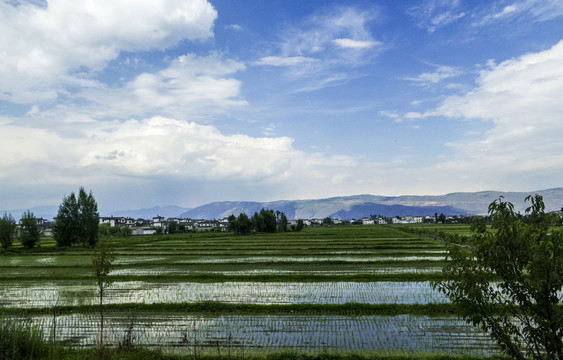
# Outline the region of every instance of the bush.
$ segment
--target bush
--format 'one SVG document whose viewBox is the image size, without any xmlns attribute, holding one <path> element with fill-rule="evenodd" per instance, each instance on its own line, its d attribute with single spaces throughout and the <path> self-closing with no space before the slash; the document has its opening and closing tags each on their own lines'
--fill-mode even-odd
<svg viewBox="0 0 563 360">
<path fill-rule="evenodd" d="M 34 359 L 44 357 L 48 352 L 48 345 L 43 338 L 41 330 L 31 325 L 30 322 L 19 322 L 3 319 L 0 324 L 0 359 Z"/>
</svg>

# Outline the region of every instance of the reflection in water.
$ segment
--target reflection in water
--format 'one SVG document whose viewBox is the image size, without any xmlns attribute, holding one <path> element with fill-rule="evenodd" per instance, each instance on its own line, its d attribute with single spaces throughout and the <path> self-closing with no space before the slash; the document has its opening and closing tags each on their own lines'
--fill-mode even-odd
<svg viewBox="0 0 563 360">
<path fill-rule="evenodd" d="M 301 303 L 324 304 L 363 303 L 370 304 L 412 304 L 445 303 L 449 300 L 433 289 L 429 282 L 319 282 L 315 283 L 289 282 L 234 282 L 212 283 L 168 282 L 153 282 L 132 281 L 128 282 L 115 282 L 107 289 L 104 304 L 129 303 L 174 303 L 212 301 L 236 303 L 265 304 L 280 304 Z M 3 306 L 24 308 L 35 307 L 48 307 L 57 305 L 85 305 L 97 303 L 95 284 L 55 282 L 43 283 L 27 282 L 17 285 L 0 283 L 0 297 Z"/>
<path fill-rule="evenodd" d="M 106 344 L 115 345 L 122 340 L 129 325 L 133 324 L 133 336 L 137 344 L 158 348 L 167 352 L 188 352 L 191 346 L 199 346 L 202 351 L 217 352 L 217 346 L 224 349 L 228 347 L 265 350 L 293 349 L 309 351 L 334 350 L 345 351 L 352 350 L 417 351 L 484 356 L 490 356 L 496 352 L 494 345 L 485 335 L 463 321 L 455 318 L 402 315 L 398 316 L 362 316 L 354 317 L 338 316 L 244 315 L 206 316 L 162 314 L 151 314 L 145 317 L 137 314 L 133 317 L 123 314 L 107 314 Z M 57 320 L 57 339 L 67 342 L 75 346 L 91 346 L 95 343 L 99 324 L 96 315 L 75 314 L 60 316 Z M 34 323 L 42 327 L 46 338 L 51 336 L 52 317 L 48 316 L 34 317 Z"/>
</svg>

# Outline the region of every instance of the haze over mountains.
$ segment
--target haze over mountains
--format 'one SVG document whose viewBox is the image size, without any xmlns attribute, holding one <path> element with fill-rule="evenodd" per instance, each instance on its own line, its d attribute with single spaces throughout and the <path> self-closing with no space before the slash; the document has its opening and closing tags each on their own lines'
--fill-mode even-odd
<svg viewBox="0 0 563 360">
<path fill-rule="evenodd" d="M 329 217 L 340 219 L 359 219 L 372 215 L 381 215 L 386 217 L 411 215 L 416 216 L 434 215 L 434 213 L 450 215 L 485 215 L 489 204 L 494 200 L 502 196 L 505 200 L 513 203 L 516 211 L 523 213 L 528 205 L 524 201 L 526 196 L 536 194 L 543 195 L 547 211 L 560 210 L 563 206 L 563 187 L 544 190 L 525 192 L 508 192 L 492 191 L 452 193 L 444 195 L 428 196 L 418 196 L 414 195 L 394 196 L 361 195 L 305 200 L 285 200 L 269 202 L 228 201 L 211 203 L 191 209 L 174 206 L 156 207 L 134 210 L 100 211 L 101 216 L 119 216 L 148 219 L 158 215 L 165 217 L 175 217 L 199 219 L 218 219 L 245 212 L 250 215 L 263 208 L 282 211 L 290 219 L 308 219 Z M 42 206 L 29 209 L 38 217 L 52 219 L 56 214 L 59 206 Z M 26 209 L 4 210 L 11 214 L 18 220 Z"/>
<path fill-rule="evenodd" d="M 215 202 L 189 210 L 181 214 L 180 217 L 199 218 L 221 218 L 242 212 L 251 214 L 264 208 L 283 211 L 289 219 L 306 219 L 330 217 L 340 219 L 358 219 L 372 215 L 381 215 L 385 217 L 413 215 L 418 216 L 432 215 L 443 213 L 447 215 L 483 215 L 487 214 L 489 204 L 503 195 L 505 201 L 513 202 L 516 211 L 524 212 L 527 206 L 524 201 L 525 197 L 531 194 L 539 194 L 543 196 L 548 211 L 559 210 L 563 205 L 563 188 L 545 190 L 528 192 L 509 192 L 489 191 L 465 193 L 456 193 L 434 196 L 385 196 L 363 195 L 336 197 L 324 199 L 265 202 Z"/>
</svg>

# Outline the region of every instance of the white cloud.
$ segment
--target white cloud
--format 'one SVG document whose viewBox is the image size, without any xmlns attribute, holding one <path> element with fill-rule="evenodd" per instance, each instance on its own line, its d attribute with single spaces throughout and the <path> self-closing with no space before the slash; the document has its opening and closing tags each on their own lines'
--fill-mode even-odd
<svg viewBox="0 0 563 360">
<path fill-rule="evenodd" d="M 53 99 L 63 92 L 64 85 L 84 78 L 84 74 L 101 70 L 122 51 L 133 51 L 157 49 L 165 49 L 183 39 L 204 40 L 213 36 L 212 27 L 217 13 L 206 0 L 149 0 L 140 2 L 129 0 L 82 2 L 70 0 L 51 0 L 43 7 L 31 3 L 13 4 L 0 1 L 0 78 L 0 99 L 25 103 Z"/>
<path fill-rule="evenodd" d="M 233 60 L 225 59 L 219 54 L 213 54 L 203 57 L 188 53 L 173 60 L 168 67 L 156 73 L 143 73 L 137 76 L 131 81 L 118 88 L 110 88 L 103 86 L 82 90 L 77 96 L 100 105 L 91 107 L 89 110 L 99 117 L 106 117 L 110 116 L 120 118 L 129 116 L 151 114 L 160 114 L 172 116 L 183 119 L 192 119 L 211 114 L 223 112 L 227 108 L 246 105 L 246 101 L 239 98 L 241 82 L 228 76 L 245 69 L 244 65 Z"/>
<path fill-rule="evenodd" d="M 459 0 L 425 0 L 422 4 L 408 10 L 411 15 L 419 20 L 418 26 L 426 29 L 430 33 L 431 33 L 464 17 L 466 13 L 460 10 L 461 5 Z"/>
<path fill-rule="evenodd" d="M 426 85 L 437 84 L 443 80 L 462 75 L 463 73 L 460 69 L 456 67 L 446 66 L 439 66 L 435 65 L 437 71 L 423 73 L 413 78 L 406 78 L 406 80 L 410 80 L 418 83 Z"/>
<path fill-rule="evenodd" d="M 486 25 L 501 21 L 510 21 L 518 19 L 528 22 L 530 18 L 534 21 L 545 21 L 553 19 L 563 15 L 563 2 L 556 0 L 516 0 L 510 4 L 502 7 L 502 10 L 489 10 L 487 14 L 478 18 L 480 19 L 473 24 L 477 26 Z"/>
<path fill-rule="evenodd" d="M 370 164 L 345 156 L 329 156 L 319 153 L 306 153 L 295 149 L 291 137 L 252 137 L 240 134 L 226 135 L 213 126 L 161 117 L 153 117 L 142 120 L 114 121 L 106 122 L 92 120 L 78 124 L 70 119 L 57 127 L 33 128 L 5 121 L 0 122 L 0 150 L 7 159 L 0 164 L 0 187 L 6 192 L 24 192 L 39 188 L 44 195 L 60 197 L 60 188 L 73 188 L 82 185 L 94 189 L 109 187 L 108 191 L 115 197 L 116 192 L 123 191 L 133 196 L 134 190 L 155 182 L 147 194 L 139 193 L 146 202 L 159 203 L 159 197 L 175 195 L 175 203 L 185 203 L 181 199 L 188 196 L 196 184 L 207 197 L 207 201 L 218 191 L 217 184 L 228 184 L 230 192 L 228 196 L 249 199 L 257 188 L 270 187 L 269 196 L 279 198 L 285 195 L 296 197 L 317 197 L 342 194 L 342 190 L 352 194 L 381 180 L 366 181 L 366 176 L 371 176 Z M 106 193 L 107 200 L 103 207 L 119 208 L 119 202 Z M 69 133 L 69 129 L 75 129 L 80 124 L 80 132 Z M 376 166 L 378 172 L 386 168 L 385 164 Z M 173 191 L 165 185 L 172 183 L 177 187 Z"/>
<path fill-rule="evenodd" d="M 338 39 L 334 39 L 333 42 L 339 46 L 344 48 L 359 49 L 367 49 L 380 45 L 381 43 L 376 41 L 356 40 L 345 38 L 342 38 Z"/>
<path fill-rule="evenodd" d="M 338 54 L 333 51 L 333 44 L 337 44 L 340 49 L 359 48 L 368 49 L 380 43 L 374 40 L 369 30 L 369 24 L 376 16 L 375 12 L 363 11 L 351 8 L 336 8 L 324 14 L 317 14 L 309 18 L 307 22 L 301 26 L 289 29 L 283 35 L 282 53 L 286 56 L 302 56 L 306 54 L 310 56 L 321 56 L 328 53 L 332 56 Z"/>
<path fill-rule="evenodd" d="M 225 25 L 224 28 L 226 29 L 238 31 L 242 31 L 243 29 L 240 25 L 236 24 L 228 24 L 230 25 Z"/>
<path fill-rule="evenodd" d="M 327 86 L 333 86 L 343 84 L 356 75 L 351 75 L 352 69 L 366 64 L 377 54 L 384 49 L 383 43 L 375 40 L 370 30 L 370 25 L 377 17 L 377 12 L 373 9 L 364 11 L 353 7 L 333 7 L 315 13 L 302 22 L 291 26 L 282 31 L 280 35 L 280 41 L 272 44 L 272 48 L 268 50 L 268 55 L 258 60 L 255 64 L 287 67 L 287 74 L 292 81 L 305 81 L 296 92 L 319 90 Z"/>
<path fill-rule="evenodd" d="M 263 57 L 254 63 L 256 65 L 264 65 L 282 67 L 293 66 L 306 63 L 315 62 L 316 60 L 310 57 L 296 56 L 283 57 L 279 56 L 267 56 Z"/>
<path fill-rule="evenodd" d="M 453 143 L 449 145 L 457 151 L 457 156 L 449 162 L 439 165 L 457 173 L 475 174 L 489 180 L 484 183 L 501 185 L 502 180 L 506 185 L 527 179 L 534 189 L 534 181 L 544 184 L 542 178 L 549 174 L 548 178 L 561 178 L 563 174 L 563 143 L 560 138 L 563 133 L 563 103 L 561 99 L 563 95 L 563 40 L 551 48 L 541 52 L 528 54 L 508 60 L 482 71 L 477 81 L 478 87 L 464 95 L 448 97 L 433 114 L 462 119 L 478 119 L 492 122 L 492 128 L 486 132 L 481 140 L 465 143 Z"/>
</svg>

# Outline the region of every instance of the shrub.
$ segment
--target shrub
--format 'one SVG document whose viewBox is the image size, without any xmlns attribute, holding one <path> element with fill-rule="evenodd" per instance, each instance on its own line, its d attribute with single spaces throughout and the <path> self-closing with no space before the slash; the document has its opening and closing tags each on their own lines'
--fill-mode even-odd
<svg viewBox="0 0 563 360">
<path fill-rule="evenodd" d="M 42 331 L 36 327 L 32 326 L 29 322 L 19 322 L 3 319 L 0 324 L 0 359 L 34 359 L 44 357 L 48 352 L 48 346 L 42 335 Z"/>
</svg>

